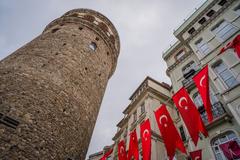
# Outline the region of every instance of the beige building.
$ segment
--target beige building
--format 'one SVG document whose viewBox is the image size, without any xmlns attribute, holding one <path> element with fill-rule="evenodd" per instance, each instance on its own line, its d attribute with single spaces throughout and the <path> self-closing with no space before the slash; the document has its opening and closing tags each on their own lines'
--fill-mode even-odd
<svg viewBox="0 0 240 160">
<path fill-rule="evenodd" d="M 235 37 L 240 33 L 240 1 L 236 0 L 208 0 L 187 19 L 178 29 L 174 31 L 174 34 L 178 40 L 175 44 L 164 53 L 163 57 L 166 62 L 168 67 L 167 74 L 170 78 L 172 82 L 173 92 L 177 92 L 183 85 L 187 89 L 191 97 L 196 104 L 209 133 L 209 138 L 202 138 L 199 142 L 197 147 L 194 146 L 187 132 L 187 146 L 189 152 L 198 149 L 203 149 L 203 159 L 209 159 L 226 160 L 219 146 L 220 144 L 233 139 L 239 140 L 240 126 L 239 128 L 240 120 L 240 83 L 239 79 L 240 69 L 240 61 L 232 49 L 228 49 L 225 53 L 218 55 L 221 49 Z M 209 67 L 210 94 L 211 96 L 212 109 L 214 117 L 214 121 L 210 124 L 207 122 L 207 118 L 201 98 L 195 85 L 192 78 L 207 63 Z"/>
<path fill-rule="evenodd" d="M 168 84 L 164 83 L 160 83 L 149 77 L 147 77 L 140 85 L 132 95 L 130 98 L 131 102 L 130 103 L 123 112 L 124 117 L 117 125 L 118 128 L 116 133 L 113 138 L 114 143 L 113 158 L 114 160 L 118 160 L 118 152 L 117 145 L 120 140 L 124 139 L 126 144 L 126 151 L 129 147 L 129 136 L 130 132 L 136 129 L 139 143 L 140 160 L 141 158 L 142 152 L 140 136 L 140 125 L 144 120 L 149 119 L 151 124 L 152 142 L 152 159 L 156 160 L 160 157 L 167 158 L 167 157 L 164 145 L 160 135 L 156 120 L 155 121 L 154 111 L 163 103 L 165 103 L 170 113 L 175 120 L 179 119 L 176 111 L 173 106 L 173 104 L 170 98 L 171 96 L 171 88 Z"/>
<path fill-rule="evenodd" d="M 123 112 L 124 117 L 117 125 L 118 129 L 113 138 L 114 144 L 114 150 L 112 155 L 112 159 L 117 160 L 117 145 L 120 140 L 125 139 L 127 151 L 128 150 L 129 140 L 129 133 L 136 128 L 139 141 L 140 159 L 141 155 L 140 124 L 146 119 L 150 118 L 152 133 L 152 160 L 168 160 L 166 152 L 154 115 L 154 111 L 163 103 L 165 103 L 184 142 L 187 151 L 190 152 L 201 148 L 203 152 L 203 160 L 227 160 L 218 145 L 234 139 L 240 142 L 240 61 L 232 49 L 228 49 L 225 53 L 218 55 L 222 47 L 223 47 L 231 41 L 240 33 L 240 0 L 208 0 L 200 7 L 177 29 L 173 32 L 178 41 L 173 45 L 162 55 L 167 64 L 167 74 L 170 78 L 172 83 L 171 87 L 164 83 L 160 83 L 149 77 L 146 78 L 133 94 L 130 98 L 131 102 Z M 195 147 L 183 122 L 171 99 L 172 95 L 178 91 L 181 87 L 185 87 L 198 108 L 199 111 L 209 133 L 209 137 L 205 138 L 201 136 L 197 147 Z M 209 67 L 210 95 L 214 120 L 209 124 L 207 120 L 207 116 L 200 96 L 192 78 L 207 63 Z M 177 152 L 175 156 L 177 160 L 187 159 L 187 156 Z"/>
<path fill-rule="evenodd" d="M 105 154 L 106 153 L 109 151 L 110 148 L 111 150 L 112 146 L 105 146 L 102 151 L 97 152 L 90 155 L 89 156 L 88 160 L 100 160 Z M 107 157 L 107 160 L 111 160 L 112 159 L 112 155 L 111 155 Z"/>
</svg>

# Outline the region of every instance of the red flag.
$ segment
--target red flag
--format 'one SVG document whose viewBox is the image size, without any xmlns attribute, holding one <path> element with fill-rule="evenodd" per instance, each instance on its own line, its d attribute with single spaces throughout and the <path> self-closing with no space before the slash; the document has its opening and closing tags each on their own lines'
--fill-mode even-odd
<svg viewBox="0 0 240 160">
<path fill-rule="evenodd" d="M 233 160 L 239 158 L 240 158 L 240 147 L 236 141 L 230 141 L 226 143 L 220 145 L 220 147 L 224 154 L 226 156 L 228 160 Z"/>
<path fill-rule="evenodd" d="M 118 159 L 121 160 L 126 160 L 127 158 L 126 149 L 124 140 L 121 140 L 118 144 Z"/>
<path fill-rule="evenodd" d="M 104 154 L 104 156 L 99 160 L 105 160 L 112 154 L 113 150 L 114 149 L 110 149 L 109 151 Z"/>
<path fill-rule="evenodd" d="M 239 58 L 240 58 L 240 35 L 237 35 L 233 40 L 233 41 L 228 43 L 226 46 L 221 49 L 219 54 L 221 54 L 227 50 L 227 49 L 232 48 L 233 48 Z"/>
<path fill-rule="evenodd" d="M 148 118 L 147 120 L 140 125 L 141 138 L 142 142 L 142 150 L 143 160 L 151 160 L 151 131 L 150 122 Z"/>
<path fill-rule="evenodd" d="M 134 131 L 130 133 L 130 140 L 128 154 L 128 160 L 131 160 L 133 156 L 134 158 L 134 160 L 139 160 L 139 157 L 138 144 L 136 129 L 134 129 Z"/>
<path fill-rule="evenodd" d="M 175 154 L 175 150 L 178 149 L 182 152 L 185 153 L 186 153 L 186 151 L 182 140 L 181 139 L 179 134 L 173 123 L 173 121 L 170 116 L 168 111 L 167 110 L 165 105 L 164 104 L 160 106 L 155 113 L 155 117 L 160 131 L 166 148 L 169 159 L 172 160 Z"/>
<path fill-rule="evenodd" d="M 195 150 L 197 151 L 190 152 L 191 159 L 194 160 L 202 160 L 202 150 L 201 149 L 199 150 Z"/>
<path fill-rule="evenodd" d="M 172 98 L 180 113 L 185 123 L 191 137 L 196 147 L 198 141 L 199 135 L 200 132 L 204 134 L 205 136 L 209 136 L 208 135 L 207 131 L 200 116 L 200 114 L 197 109 L 195 105 L 189 96 L 185 88 L 181 88 Z"/>
<path fill-rule="evenodd" d="M 213 117 L 211 105 L 209 91 L 209 82 L 208 69 L 208 65 L 206 65 L 200 72 L 193 77 L 193 79 L 197 87 L 202 98 L 203 103 L 208 117 L 209 122 L 211 122 L 213 119 Z"/>
</svg>

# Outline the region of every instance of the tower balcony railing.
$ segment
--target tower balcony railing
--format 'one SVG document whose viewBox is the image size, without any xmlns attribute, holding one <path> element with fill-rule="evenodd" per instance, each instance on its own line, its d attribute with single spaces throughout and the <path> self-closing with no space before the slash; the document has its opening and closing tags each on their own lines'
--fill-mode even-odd
<svg viewBox="0 0 240 160">
<path fill-rule="evenodd" d="M 213 121 L 217 119 L 226 113 L 221 102 L 217 102 L 212 105 Z M 201 115 L 201 117 L 205 125 L 209 124 L 207 115 L 205 110 L 203 106 L 201 107 L 198 108 L 198 109 Z"/>
</svg>

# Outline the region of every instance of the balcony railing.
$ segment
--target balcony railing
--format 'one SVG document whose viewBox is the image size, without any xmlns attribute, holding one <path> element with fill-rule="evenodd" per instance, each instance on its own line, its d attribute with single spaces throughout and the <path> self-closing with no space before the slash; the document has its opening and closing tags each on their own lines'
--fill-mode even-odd
<svg viewBox="0 0 240 160">
<path fill-rule="evenodd" d="M 190 70 L 190 71 L 185 74 L 184 73 L 184 78 L 185 78 L 182 82 L 183 86 L 187 87 L 191 85 L 192 83 L 193 85 L 193 79 L 192 81 L 193 76 L 197 73 L 197 70 L 193 69 Z"/>
<path fill-rule="evenodd" d="M 223 115 L 224 113 L 225 115 L 225 111 L 221 103 L 219 102 L 216 103 L 212 105 L 213 120 L 214 120 Z M 202 107 L 198 107 L 200 108 L 198 109 L 201 115 L 201 117 L 205 125 L 209 123 L 208 120 L 208 118 L 205 110 L 203 106 Z"/>
</svg>

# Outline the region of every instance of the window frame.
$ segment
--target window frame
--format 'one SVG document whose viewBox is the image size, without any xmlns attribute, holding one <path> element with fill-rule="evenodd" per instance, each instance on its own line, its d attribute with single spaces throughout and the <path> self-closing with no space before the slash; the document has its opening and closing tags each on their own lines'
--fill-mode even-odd
<svg viewBox="0 0 240 160">
<path fill-rule="evenodd" d="M 220 60 L 216 62 L 212 65 L 212 68 L 216 75 L 221 81 L 227 89 L 233 88 L 234 87 L 240 83 L 238 82 L 235 75 L 222 60 Z M 224 69 L 219 73 L 216 69 L 217 66 L 223 64 L 225 68 L 226 69 Z M 222 75 L 221 77 L 221 73 L 226 72 L 224 71 L 228 71 L 228 74 L 232 76 L 230 76 L 224 79 Z M 235 82 L 234 83 L 236 84 L 230 85 L 225 81 L 231 80 L 229 79 L 233 78 Z"/>
<path fill-rule="evenodd" d="M 221 20 L 210 29 L 210 30 L 220 42 L 224 42 L 231 37 L 238 31 L 238 27 L 235 26 L 231 23 L 224 19 Z M 220 26 L 224 24 L 225 22 L 226 24 L 221 28 L 219 28 Z M 226 29 L 226 28 L 228 26 L 232 27 L 227 30 Z M 231 32 L 229 31 L 234 30 Z M 224 33 L 222 32 L 225 31 Z"/>
<path fill-rule="evenodd" d="M 220 145 L 228 142 L 232 140 L 236 140 L 239 144 L 240 142 L 240 140 L 238 134 L 232 130 L 229 130 L 225 132 L 213 138 L 212 137 L 211 143 L 211 147 L 213 152 L 216 159 L 217 160 L 217 156 L 215 155 L 219 154 L 217 155 L 221 155 L 221 159 L 226 160 L 227 160 L 222 151 L 220 148 Z M 230 137 L 230 135 L 235 135 L 235 137 Z M 223 137 L 226 141 L 221 142 L 222 139 L 223 141 Z"/>
<path fill-rule="evenodd" d="M 210 47 L 209 43 L 204 41 L 203 38 L 199 38 L 196 42 L 195 40 L 194 46 L 195 45 L 197 49 L 197 53 L 199 53 L 199 55 L 203 56 L 203 57 L 210 53 L 211 50 Z M 202 49 L 205 48 L 206 47 L 206 49 Z"/>
<path fill-rule="evenodd" d="M 182 59 L 182 56 L 183 58 L 186 53 L 184 49 L 180 49 L 182 50 L 179 50 L 175 56 L 175 58 L 178 62 L 179 61 Z M 178 56 L 181 55 L 180 57 Z"/>
<path fill-rule="evenodd" d="M 240 16 L 240 4 L 239 4 L 235 7 L 234 7 L 233 11 L 238 15 Z"/>
</svg>

